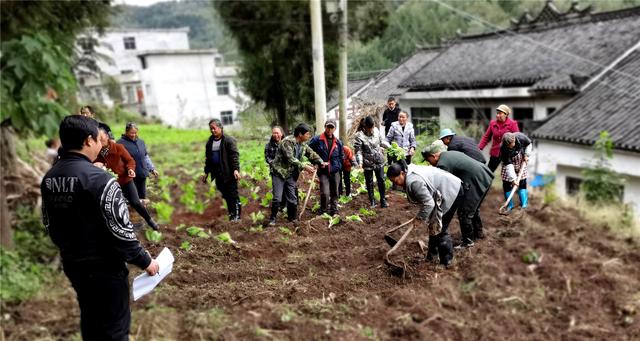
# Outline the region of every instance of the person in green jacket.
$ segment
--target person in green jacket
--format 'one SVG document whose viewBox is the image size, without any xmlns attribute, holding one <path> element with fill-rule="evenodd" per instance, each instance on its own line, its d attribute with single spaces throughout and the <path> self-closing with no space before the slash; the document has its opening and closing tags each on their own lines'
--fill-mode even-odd
<svg viewBox="0 0 640 341">
<path fill-rule="evenodd" d="M 307 124 L 301 123 L 294 130 L 294 135 L 285 137 L 280 143 L 275 158 L 272 163 L 273 176 L 272 180 L 273 190 L 273 195 L 269 225 L 275 225 L 278 211 L 281 204 L 281 197 L 287 204 L 287 214 L 289 222 L 295 220 L 297 216 L 297 188 L 296 184 L 299 176 L 299 172 L 303 170 L 309 172 L 315 171 L 314 167 L 310 165 L 306 165 L 300 160 L 304 154 L 312 163 L 322 167 L 328 166 L 305 142 L 311 138 L 311 129 Z"/>
<path fill-rule="evenodd" d="M 475 240 L 484 238 L 483 227 L 479 209 L 489 190 L 494 177 L 493 172 L 485 165 L 458 151 L 446 151 L 446 147 L 441 140 L 437 140 L 425 149 L 423 154 L 429 163 L 456 176 L 462 180 L 462 185 L 465 193 L 463 201 L 458 212 L 459 219 L 462 237 L 461 247 L 468 247 L 473 246 Z"/>
</svg>

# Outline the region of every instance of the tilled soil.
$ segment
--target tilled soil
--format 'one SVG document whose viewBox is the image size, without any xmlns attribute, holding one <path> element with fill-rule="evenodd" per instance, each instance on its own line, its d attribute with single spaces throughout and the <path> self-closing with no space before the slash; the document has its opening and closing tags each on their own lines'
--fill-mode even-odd
<svg viewBox="0 0 640 341">
<path fill-rule="evenodd" d="M 173 271 L 155 291 L 132 304 L 133 318 L 131 335 L 136 340 L 283 339 L 297 340 L 320 339 L 381 339 L 488 340 L 501 339 L 524 340 L 578 340 L 587 339 L 640 340 L 640 244 L 637 240 L 620 238 L 603 226 L 595 226 L 580 218 L 577 212 L 552 206 L 544 206 L 534 197 L 527 211 L 516 209 L 507 217 L 496 214 L 503 196 L 496 191 L 489 194 L 482 208 L 486 237 L 471 248 L 457 251 L 454 265 L 448 269 L 425 261 L 416 241 L 425 239 L 425 227 L 419 226 L 401 247 L 393 261 L 407 263 L 407 271 L 403 277 L 393 276 L 382 260 L 389 247 L 383 240 L 384 228 L 397 225 L 411 218 L 417 211 L 398 191 L 389 194 L 390 208 L 376 208 L 377 216 L 363 217 L 364 223 L 344 221 L 328 230 L 328 222 L 307 210 L 299 224 L 289 223 L 280 215 L 276 226 L 257 231 L 248 214 L 262 209 L 268 218 L 268 210 L 253 203 L 243 209 L 242 222 L 228 222 L 217 198 L 203 215 L 191 214 L 178 207 L 170 226 L 163 227 L 164 238 L 161 245 L 143 244 L 155 255 L 165 246 L 172 250 L 176 259 Z M 79 313 L 73 290 L 62 276 L 46 293 L 6 309 L 3 324 L 6 340 L 67 339 L 79 333 Z M 181 223 L 203 227 L 213 235 L 228 231 L 237 244 L 224 244 L 213 238 L 206 239 L 188 236 L 184 228 L 175 229 Z M 360 195 L 340 209 L 341 217 L 358 213 L 359 207 L 367 207 L 366 195 Z M 454 240 L 459 239 L 459 226 L 455 218 L 450 227 Z M 193 248 L 188 251 L 180 250 L 182 241 L 189 241 Z M 530 265 L 522 259 L 525 255 L 539 259 Z M 132 277 L 142 271 L 132 268 Z"/>
</svg>

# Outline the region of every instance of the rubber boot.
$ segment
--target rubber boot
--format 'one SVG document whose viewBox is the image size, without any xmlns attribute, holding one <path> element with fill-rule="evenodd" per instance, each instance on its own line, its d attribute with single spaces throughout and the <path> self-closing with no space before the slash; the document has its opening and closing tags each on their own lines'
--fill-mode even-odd
<svg viewBox="0 0 640 341">
<path fill-rule="evenodd" d="M 480 216 L 479 211 L 477 211 L 473 219 L 473 236 L 474 240 L 484 239 L 485 237 L 484 233 L 483 232 L 483 224 Z"/>
<path fill-rule="evenodd" d="M 514 206 L 513 201 L 513 197 L 512 200 L 508 203 L 507 207 L 507 211 L 511 211 L 512 210 Z M 510 196 L 511 192 L 510 190 L 509 192 L 505 192 L 505 200 Z"/>
<path fill-rule="evenodd" d="M 292 204 L 288 204 L 287 207 L 287 217 L 288 221 L 292 222 L 296 220 L 297 218 L 297 205 Z"/>
<path fill-rule="evenodd" d="M 521 206 L 523 209 L 528 207 L 528 190 L 526 189 L 521 189 L 517 191 L 520 198 L 521 204 Z"/>
<path fill-rule="evenodd" d="M 372 208 L 376 207 L 376 203 L 375 198 L 373 192 L 373 188 L 372 190 L 368 192 L 369 201 L 370 203 L 370 207 Z"/>
<path fill-rule="evenodd" d="M 434 236 L 430 236 L 428 239 L 428 248 L 426 257 L 426 261 L 429 262 L 433 262 L 438 256 L 439 252 L 438 254 L 437 238 Z"/>
<path fill-rule="evenodd" d="M 269 224 L 270 226 L 274 226 L 276 223 L 276 218 L 279 210 L 279 206 L 278 203 L 272 203 L 271 212 L 271 216 L 269 220 Z"/>
<path fill-rule="evenodd" d="M 381 198 L 380 203 L 381 207 L 384 208 L 388 207 L 389 206 L 385 198 Z"/>
<path fill-rule="evenodd" d="M 448 267 L 452 264 L 453 258 L 453 250 L 452 239 L 448 233 L 441 233 L 437 236 L 438 254 L 439 252 L 440 263 L 446 267 Z"/>
<path fill-rule="evenodd" d="M 241 210 L 242 206 L 239 200 L 240 199 L 237 199 L 236 206 L 236 213 L 235 220 L 240 220 L 241 218 Z"/>
</svg>

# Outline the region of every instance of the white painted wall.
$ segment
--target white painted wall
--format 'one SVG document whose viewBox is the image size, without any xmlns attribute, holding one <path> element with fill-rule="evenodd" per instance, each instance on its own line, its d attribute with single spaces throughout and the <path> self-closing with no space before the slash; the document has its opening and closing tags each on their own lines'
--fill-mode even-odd
<svg viewBox="0 0 640 341">
<path fill-rule="evenodd" d="M 146 69 L 142 71 L 142 82 L 145 95 L 145 106 L 147 114 L 160 118 L 164 123 L 178 127 L 204 127 L 211 118 L 221 118 L 221 111 L 233 111 L 234 124 L 237 124 L 237 112 L 242 109 L 241 103 L 236 101 L 239 91 L 232 77 L 215 78 L 214 53 L 188 53 L 152 55 L 145 56 L 147 65 Z M 229 81 L 230 95 L 218 95 L 216 82 L 225 80 Z"/>
<path fill-rule="evenodd" d="M 588 146 L 544 140 L 538 140 L 537 150 L 538 162 L 529 169 L 538 174 L 556 174 L 556 188 L 559 195 L 566 196 L 566 180 L 567 176 L 578 178 L 582 178 L 580 170 L 591 163 L 594 153 L 593 149 Z M 624 176 L 627 181 L 624 191 L 624 202 L 632 205 L 637 216 L 640 216 L 640 153 L 634 153 L 614 150 L 614 156 L 610 163 L 613 169 Z"/>
</svg>

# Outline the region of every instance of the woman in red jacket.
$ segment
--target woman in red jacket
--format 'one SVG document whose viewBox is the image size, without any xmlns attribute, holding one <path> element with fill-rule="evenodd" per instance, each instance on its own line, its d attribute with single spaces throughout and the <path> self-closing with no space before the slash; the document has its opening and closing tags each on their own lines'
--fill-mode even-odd
<svg viewBox="0 0 640 341">
<path fill-rule="evenodd" d="M 134 160 L 123 145 L 115 143 L 115 141 L 110 139 L 107 133 L 100 124 L 99 134 L 99 138 L 102 145 L 102 148 L 94 163 L 97 167 L 105 167 L 111 170 L 118 176 L 117 180 L 121 187 L 123 194 L 129 203 L 143 218 L 152 229 L 158 230 L 159 226 L 151 217 L 149 213 L 140 200 L 133 180 L 135 177 L 135 169 L 136 165 Z"/>
<path fill-rule="evenodd" d="M 496 119 L 491 121 L 478 146 L 481 151 L 491 141 L 492 143 L 490 151 L 490 159 L 488 163 L 489 168 L 493 173 L 501 162 L 500 155 L 500 149 L 503 135 L 509 132 L 513 133 L 520 132 L 516 121 L 509 118 L 512 112 L 511 108 L 509 106 L 502 104 L 496 108 Z"/>
</svg>

